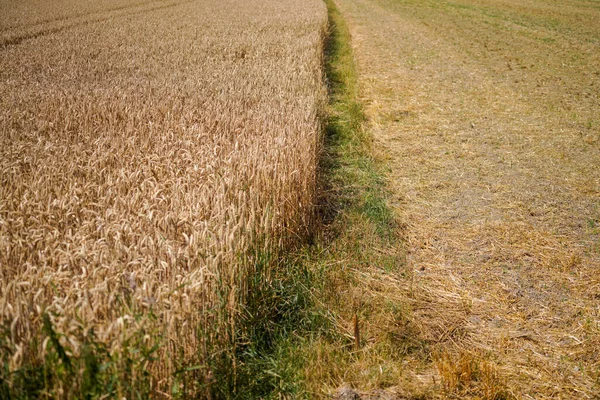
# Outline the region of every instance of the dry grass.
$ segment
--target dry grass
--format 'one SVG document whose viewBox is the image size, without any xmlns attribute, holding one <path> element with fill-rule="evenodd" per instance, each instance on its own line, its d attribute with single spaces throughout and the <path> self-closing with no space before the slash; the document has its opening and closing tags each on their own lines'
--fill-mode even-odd
<svg viewBox="0 0 600 400">
<path fill-rule="evenodd" d="M 457 2 L 362 0 L 339 0 L 339 6 L 350 23 L 361 75 L 360 83 L 370 130 L 390 168 L 389 183 L 395 194 L 394 207 L 405 227 L 407 259 L 395 275 L 376 269 L 374 264 L 356 273 L 358 292 L 348 295 L 383 311 L 395 304 L 403 312 L 381 311 L 369 315 L 363 335 L 368 345 L 343 378 L 366 391 L 385 386 L 404 396 L 471 398 L 594 398 L 600 394 L 599 373 L 600 312 L 598 305 L 600 254 L 599 230 L 600 208 L 600 92 L 600 10 L 593 2 L 489 1 L 466 0 Z M 391 331 L 399 346 L 386 352 L 400 354 L 399 361 L 382 358 L 380 349 Z"/>
<path fill-rule="evenodd" d="M 67 358 L 82 357 L 83 344 L 92 340 L 105 345 L 113 360 L 124 360 L 141 347 L 149 353 L 139 355 L 140 368 L 150 371 L 153 393 L 172 391 L 174 372 L 184 367 L 200 365 L 195 381 L 200 386 L 213 380 L 209 364 L 236 342 L 236 322 L 243 307 L 248 278 L 257 262 L 251 254 L 270 254 L 307 235 L 311 229 L 321 131 L 320 120 L 325 94 L 322 79 L 322 44 L 326 21 L 325 6 L 319 1 L 197 2 L 139 1 L 67 2 L 28 1 L 0 4 L 2 47 L 0 53 L 0 321 L 6 332 L 3 357 L 10 372 L 43 362 L 52 346 L 65 349 Z M 50 381 L 45 393 L 69 397 L 76 389 L 66 381 Z M 48 313 L 58 344 L 42 329 L 43 315 Z M 144 377 L 136 371 L 118 390 Z"/>
</svg>

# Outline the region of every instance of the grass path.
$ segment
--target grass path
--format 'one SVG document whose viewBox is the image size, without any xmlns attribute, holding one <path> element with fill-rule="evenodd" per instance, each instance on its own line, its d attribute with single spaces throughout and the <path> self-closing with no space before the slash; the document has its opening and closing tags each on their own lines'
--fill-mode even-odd
<svg viewBox="0 0 600 400">
<path fill-rule="evenodd" d="M 358 62 L 360 87 L 369 129 L 375 137 L 376 146 L 389 167 L 389 184 L 395 195 L 393 205 L 406 229 L 410 281 L 400 285 L 412 307 L 410 334 L 427 343 L 432 352 L 408 355 L 411 386 L 425 388 L 441 384 L 444 394 L 457 397 L 592 398 L 600 395 L 600 74 L 600 7 L 596 2 L 576 1 L 459 0 L 452 2 L 405 0 L 336 0 L 349 25 Z"/>
</svg>

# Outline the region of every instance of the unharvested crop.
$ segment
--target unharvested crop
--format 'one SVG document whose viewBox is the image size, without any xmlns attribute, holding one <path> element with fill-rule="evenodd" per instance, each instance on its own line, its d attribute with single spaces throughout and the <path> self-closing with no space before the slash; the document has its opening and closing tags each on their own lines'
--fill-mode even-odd
<svg viewBox="0 0 600 400">
<path fill-rule="evenodd" d="M 248 279 L 263 260 L 311 231 L 318 159 L 321 138 L 320 115 L 325 96 L 321 69 L 326 10 L 320 1 L 136 1 L 114 0 L 64 7 L 59 0 L 41 3 L 31 0 L 14 5 L 0 2 L 0 307 L 2 379 L 0 390 L 11 390 L 31 377 L 24 372 L 41 367 L 39 395 L 69 397 L 88 391 L 99 375 L 111 370 L 118 379 L 104 389 L 123 396 L 144 385 L 155 394 L 210 391 L 216 362 L 236 344 L 237 322 L 242 313 Z M 177 377 L 193 372 L 193 385 Z M 89 356 L 104 363 L 95 367 Z"/>
</svg>

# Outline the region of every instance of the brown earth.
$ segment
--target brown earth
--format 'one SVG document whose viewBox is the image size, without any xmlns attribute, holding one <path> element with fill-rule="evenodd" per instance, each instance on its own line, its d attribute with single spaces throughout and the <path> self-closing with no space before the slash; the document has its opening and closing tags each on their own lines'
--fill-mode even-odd
<svg viewBox="0 0 600 400">
<path fill-rule="evenodd" d="M 350 27 L 359 70 L 361 91 L 370 130 L 375 138 L 376 149 L 389 167 L 389 185 L 394 194 L 394 208 L 406 229 L 407 265 L 411 278 L 390 283 L 411 307 L 411 319 L 404 332 L 427 344 L 430 351 L 406 355 L 401 381 L 387 384 L 406 396 L 428 394 L 460 398 L 598 398 L 600 391 L 600 5 L 597 1 L 485 0 L 463 0 L 444 2 L 429 0 L 336 0 Z"/>
</svg>

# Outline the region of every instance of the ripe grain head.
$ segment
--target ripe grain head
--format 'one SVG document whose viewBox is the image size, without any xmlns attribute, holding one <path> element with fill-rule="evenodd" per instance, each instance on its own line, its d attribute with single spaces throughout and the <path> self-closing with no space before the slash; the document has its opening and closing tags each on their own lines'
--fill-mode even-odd
<svg viewBox="0 0 600 400">
<path fill-rule="evenodd" d="M 83 8 L 67 15 L 29 21 L 3 31 L 23 39 L 0 48 L 0 298 L 0 318 L 8 333 L 11 371 L 44 357 L 49 345 L 42 330 L 42 317 L 46 312 L 68 355 L 78 357 L 91 334 L 115 356 L 139 337 L 150 343 L 163 343 L 154 356 L 160 361 L 150 365 L 157 387 L 165 388 L 176 369 L 191 363 L 204 364 L 233 340 L 235 318 L 244 300 L 246 278 L 253 273 L 252 252 L 274 252 L 309 233 L 312 220 L 320 136 L 320 115 L 325 95 L 321 72 L 322 39 L 327 18 L 321 2 L 262 1 L 256 2 L 157 2 L 135 5 L 111 2 L 86 14 Z"/>
</svg>

